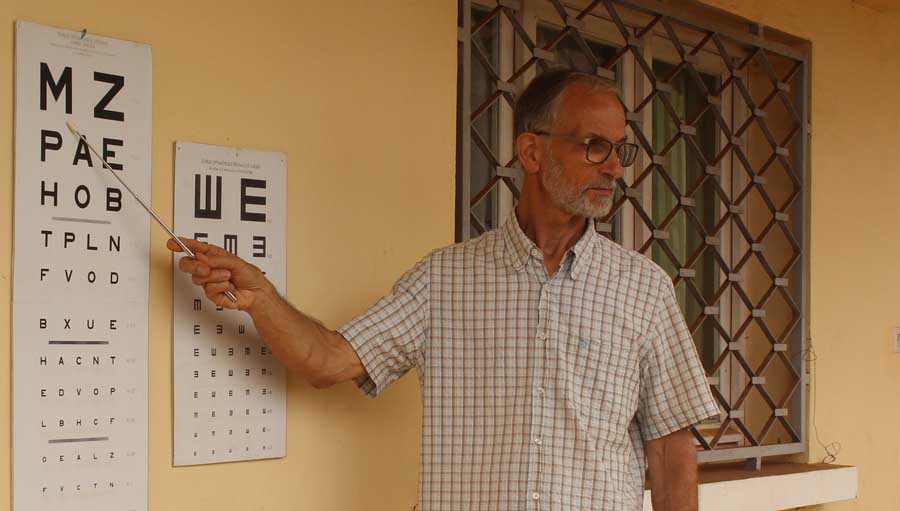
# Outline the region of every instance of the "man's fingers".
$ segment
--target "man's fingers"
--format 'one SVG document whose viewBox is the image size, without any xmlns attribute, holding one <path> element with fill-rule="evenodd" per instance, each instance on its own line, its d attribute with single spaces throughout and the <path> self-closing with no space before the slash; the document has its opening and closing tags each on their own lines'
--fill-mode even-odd
<svg viewBox="0 0 900 511">
<path fill-rule="evenodd" d="M 232 270 L 237 270 L 248 264 L 220 247 L 188 238 L 179 237 L 180 241 L 194 253 L 194 257 L 183 257 L 178 260 L 179 271 L 190 274 L 193 283 L 203 287 L 207 298 L 220 307 L 231 309 L 237 309 L 238 305 L 225 295 L 226 291 L 236 292 L 235 286 L 230 282 L 233 274 Z M 174 252 L 185 252 L 174 239 L 168 239 L 167 248 Z"/>
<path fill-rule="evenodd" d="M 208 252 L 203 255 L 198 255 L 198 260 L 199 260 L 214 268 L 221 268 L 229 270 L 237 270 L 248 265 L 249 263 L 218 247 L 211 246 L 216 253 Z"/>
<path fill-rule="evenodd" d="M 179 237 L 179 240 L 192 251 L 195 253 L 205 253 L 209 251 L 209 244 L 188 238 L 183 237 Z M 167 248 L 172 251 L 177 252 L 183 252 L 183 251 L 177 242 L 173 239 L 169 239 L 167 242 Z"/>
<path fill-rule="evenodd" d="M 207 291 L 207 296 L 218 305 L 225 306 L 219 301 L 220 297 L 228 302 L 229 308 L 235 308 L 233 302 L 223 294 L 226 290 L 234 291 L 233 285 L 229 282 L 235 274 L 247 276 L 248 269 L 251 273 L 255 267 L 240 258 L 217 246 L 185 238 L 180 238 L 194 253 L 195 257 L 183 257 L 178 260 L 178 267 L 182 272 L 190 274 L 195 285 L 207 287 L 212 284 L 226 284 L 232 288 L 215 288 L 211 291 Z M 170 250 L 179 251 L 174 240 L 169 240 L 166 245 Z"/>
<path fill-rule="evenodd" d="M 177 252 L 182 252 L 182 250 L 180 246 L 174 240 L 170 238 L 167 242 L 167 247 L 170 251 Z"/>
<path fill-rule="evenodd" d="M 211 271 L 209 276 L 207 278 L 207 282 L 226 282 L 230 280 L 231 276 L 231 272 L 225 269 L 218 268 Z"/>
<path fill-rule="evenodd" d="M 215 245 L 209 244 L 205 244 L 205 251 L 201 253 L 211 257 L 216 256 L 226 255 L 230 255 L 230 253 L 226 251 L 222 248 Z"/>
<path fill-rule="evenodd" d="M 234 286 L 229 282 L 212 282 L 204 285 L 204 291 L 207 297 L 208 298 L 219 306 L 231 309 L 237 307 L 237 304 L 231 301 L 224 293 L 229 290 L 234 292 Z"/>
<path fill-rule="evenodd" d="M 194 276 L 205 277 L 209 276 L 210 272 L 210 267 L 205 263 L 197 259 L 188 257 L 184 257 L 179 260 L 178 266 L 180 270 L 185 273 L 189 273 Z"/>
<path fill-rule="evenodd" d="M 224 294 L 218 294 L 208 298 L 214 303 L 214 304 L 225 309 L 239 309 L 238 305 L 230 299 Z"/>
<path fill-rule="evenodd" d="M 189 248 L 195 253 L 195 259 L 207 264 L 212 267 L 217 267 L 232 268 L 239 265 L 244 261 L 220 247 L 214 245 L 185 238 L 179 238 Z M 183 252 L 174 240 L 170 239 L 167 242 L 167 248 L 175 252 Z"/>
<path fill-rule="evenodd" d="M 196 285 L 203 285 L 210 283 L 226 282 L 230 280 L 231 276 L 231 272 L 223 269 L 214 269 L 209 272 L 208 276 L 201 276 L 197 274 L 192 274 L 192 282 Z"/>
<path fill-rule="evenodd" d="M 233 285 L 229 282 L 212 282 L 204 285 L 204 290 L 207 296 L 211 299 L 216 295 L 221 294 L 229 290 L 234 290 Z"/>
<path fill-rule="evenodd" d="M 218 246 L 184 237 L 179 237 L 179 240 L 193 252 L 198 257 L 203 255 L 211 257 L 221 257 L 233 259 L 238 259 L 229 252 Z M 183 250 L 173 238 L 167 241 L 167 248 L 174 252 L 183 252 Z"/>
<path fill-rule="evenodd" d="M 231 272 L 227 270 L 215 269 L 210 272 L 208 276 L 205 277 L 195 274 L 191 276 L 191 282 L 199 286 L 213 282 L 227 282 L 231 277 Z"/>
</svg>

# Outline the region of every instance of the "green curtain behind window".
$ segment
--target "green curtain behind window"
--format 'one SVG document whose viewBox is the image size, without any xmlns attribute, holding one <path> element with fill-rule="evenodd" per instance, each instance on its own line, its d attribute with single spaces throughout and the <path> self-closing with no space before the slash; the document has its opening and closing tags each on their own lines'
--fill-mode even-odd
<svg viewBox="0 0 900 511">
<path fill-rule="evenodd" d="M 655 169 L 652 182 L 651 218 L 656 225 L 660 224 L 679 203 L 678 195 L 684 195 L 705 174 L 705 165 L 693 154 L 688 154 L 687 142 L 681 140 L 666 152 L 665 171 L 678 189 L 677 196 L 661 175 L 662 170 Z M 674 262 L 657 243 L 653 245 L 651 257 L 672 277 L 676 276 L 680 265 L 686 265 L 690 256 L 705 242 L 703 231 L 688 218 L 685 212 L 679 212 L 666 228 L 669 238 L 666 242 L 679 262 Z M 683 71 L 669 81 L 673 92 L 666 93 L 679 119 L 683 122 L 692 121 L 706 104 L 706 93 Z M 659 98 L 655 98 L 653 104 L 653 147 L 656 152 L 661 151 L 679 133 L 679 123 L 673 119 Z M 697 272 L 692 281 L 707 299 L 711 299 L 718 285 L 717 272 L 709 258 L 703 258 L 692 266 Z M 691 196 L 696 200 L 695 212 L 707 228 L 712 228 L 719 216 L 718 202 L 711 192 L 702 187 Z M 717 145 L 717 128 L 705 117 L 693 124 L 696 129 L 695 140 L 708 160 L 715 156 Z M 717 335 L 711 324 L 706 323 L 694 336 L 701 358 L 707 368 L 711 366 L 717 353 Z M 685 284 L 676 286 L 676 297 L 689 324 L 703 312 L 703 306 L 690 295 Z M 675 66 L 655 60 L 653 67 L 657 78 L 668 78 L 674 70 Z M 716 88 L 717 80 L 714 76 L 702 75 L 709 89 Z"/>
</svg>

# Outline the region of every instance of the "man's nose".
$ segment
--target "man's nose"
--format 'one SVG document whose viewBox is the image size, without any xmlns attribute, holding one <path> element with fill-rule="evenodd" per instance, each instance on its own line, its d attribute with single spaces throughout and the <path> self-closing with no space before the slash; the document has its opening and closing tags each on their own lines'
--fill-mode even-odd
<svg viewBox="0 0 900 511">
<path fill-rule="evenodd" d="M 616 151 L 612 151 L 612 153 L 608 159 L 599 167 L 602 173 L 609 176 L 614 179 L 620 179 L 624 174 L 624 169 L 621 164 L 619 157 Z"/>
</svg>

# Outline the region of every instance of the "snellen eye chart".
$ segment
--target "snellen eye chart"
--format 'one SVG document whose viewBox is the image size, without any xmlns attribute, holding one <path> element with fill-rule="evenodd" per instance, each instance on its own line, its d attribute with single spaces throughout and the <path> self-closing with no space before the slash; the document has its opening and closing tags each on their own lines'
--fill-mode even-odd
<svg viewBox="0 0 900 511">
<path fill-rule="evenodd" d="M 145 201 L 150 199 L 151 165 L 151 49 L 146 45 L 18 21 L 16 28 L 16 80 L 13 332 L 13 510 L 17 511 L 51 510 L 66 511 L 138 511 L 147 509 L 147 392 L 149 217 L 88 149 L 86 144 L 69 132 L 65 123 L 72 120 L 115 170 Z"/>
<path fill-rule="evenodd" d="M 206 298 L 202 289 L 192 283 L 189 275 L 175 271 L 173 293 L 174 466 L 285 457 L 286 374 L 283 367 L 260 339 L 248 314 L 220 308 Z M 283 295 L 285 288 L 286 154 L 180 142 L 175 147 L 175 230 L 180 235 L 217 245 L 260 268 Z M 176 268 L 182 254 L 175 255 Z"/>
</svg>

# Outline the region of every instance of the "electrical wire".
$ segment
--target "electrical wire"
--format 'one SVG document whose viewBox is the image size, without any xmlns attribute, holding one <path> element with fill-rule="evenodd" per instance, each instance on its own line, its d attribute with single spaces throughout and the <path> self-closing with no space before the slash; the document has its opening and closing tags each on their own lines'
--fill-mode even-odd
<svg viewBox="0 0 900 511">
<path fill-rule="evenodd" d="M 811 392 L 811 419 L 816 442 L 822 447 L 826 454 L 822 460 L 822 463 L 829 464 L 835 463 L 838 455 L 842 451 L 842 446 L 840 442 L 836 441 L 826 444 L 821 441 L 819 432 L 816 421 L 817 409 L 816 404 L 817 388 L 815 384 L 816 372 L 815 362 L 819 358 L 812 344 L 812 339 L 808 339 L 808 347 L 804 351 L 804 356 L 806 361 L 809 365 L 811 377 L 810 394 Z"/>
</svg>

